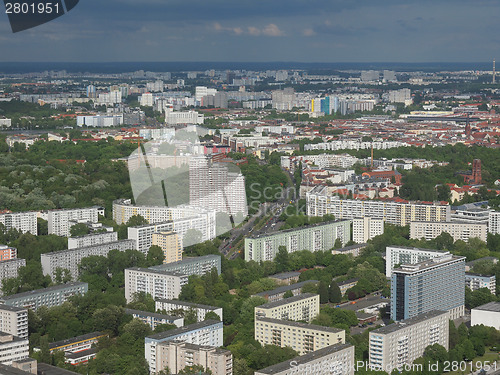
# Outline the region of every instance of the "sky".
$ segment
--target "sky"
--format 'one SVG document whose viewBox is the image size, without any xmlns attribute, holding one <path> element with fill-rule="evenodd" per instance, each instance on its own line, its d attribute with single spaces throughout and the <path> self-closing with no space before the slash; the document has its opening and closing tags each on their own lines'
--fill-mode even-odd
<svg viewBox="0 0 500 375">
<path fill-rule="evenodd" d="M 241 0 L 81 0 L 74 9 L 58 19 L 32 29 L 13 34 L 5 12 L 0 13 L 0 62 L 32 62 L 45 61 L 90 62 L 166 61 L 216 61 L 249 62 L 285 61 L 304 62 L 482 62 L 500 59 L 500 0 Z"/>
</svg>

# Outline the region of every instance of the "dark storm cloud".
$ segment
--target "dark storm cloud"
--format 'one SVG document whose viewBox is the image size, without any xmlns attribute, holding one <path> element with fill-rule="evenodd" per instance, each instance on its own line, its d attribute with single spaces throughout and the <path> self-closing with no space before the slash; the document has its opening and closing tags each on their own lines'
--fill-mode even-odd
<svg viewBox="0 0 500 375">
<path fill-rule="evenodd" d="M 57 20 L 30 31 L 12 34 L 5 15 L 0 18 L 0 60 L 9 61 L 29 60 L 104 61 L 137 61 L 152 60 L 159 61 L 200 60 L 276 61 L 281 60 L 310 61 L 453 61 L 468 60 L 483 61 L 493 59 L 492 53 L 500 47 L 496 36 L 500 31 L 497 15 L 500 11 L 500 2 L 496 0 L 371 0 L 112 0 L 82 0 L 74 10 Z"/>
</svg>

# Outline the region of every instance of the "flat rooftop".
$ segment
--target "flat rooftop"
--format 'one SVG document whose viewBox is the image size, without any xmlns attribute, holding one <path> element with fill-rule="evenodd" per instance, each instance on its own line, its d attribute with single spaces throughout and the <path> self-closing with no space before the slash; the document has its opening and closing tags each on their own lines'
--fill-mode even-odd
<svg viewBox="0 0 500 375">
<path fill-rule="evenodd" d="M 299 295 L 288 298 L 278 301 L 271 302 L 255 307 L 258 308 L 269 309 L 277 307 L 283 305 L 295 302 L 309 298 L 316 296 L 320 296 L 318 294 L 308 293 L 304 294 L 299 294 Z"/>
<path fill-rule="evenodd" d="M 69 282 L 71 283 L 62 284 L 46 288 L 38 289 L 32 291 L 24 292 L 7 296 L 0 297 L 0 301 L 3 301 L 32 296 L 37 296 L 35 295 L 49 293 L 54 291 L 77 287 L 87 286 L 88 290 L 88 284 L 83 282 Z"/>
<path fill-rule="evenodd" d="M 170 337 L 174 337 L 179 335 L 211 326 L 218 324 L 222 324 L 222 322 L 215 320 L 209 319 L 204 321 L 196 323 L 190 325 L 159 333 L 146 337 L 146 339 L 150 339 L 160 341 L 166 339 Z"/>
<path fill-rule="evenodd" d="M 310 362 L 314 361 L 331 354 L 352 347 L 352 345 L 348 344 L 336 344 L 309 353 L 292 359 L 289 361 L 285 361 L 269 367 L 256 371 L 258 373 L 269 375 L 280 373 L 287 370 L 291 370 L 291 366 L 290 364 L 293 360 L 297 366 L 301 365 L 305 365 Z"/>
<path fill-rule="evenodd" d="M 500 312 L 500 302 L 489 302 L 489 303 L 479 306 L 473 309 L 473 310 L 477 310 L 495 312 Z"/>
<path fill-rule="evenodd" d="M 90 340 L 106 335 L 99 331 L 98 331 L 90 333 L 71 338 L 54 342 L 49 344 L 49 348 L 52 349 L 73 344 L 78 342 Z"/>
<path fill-rule="evenodd" d="M 434 318 L 447 313 L 447 311 L 433 310 L 426 313 L 398 322 L 393 323 L 384 327 L 379 328 L 372 331 L 372 333 L 381 334 L 387 334 L 395 332 L 401 329 L 406 328 L 413 325 L 418 324 L 432 318 Z"/>
<path fill-rule="evenodd" d="M 198 257 L 192 257 L 183 259 L 179 261 L 168 263 L 163 264 L 150 267 L 149 268 L 149 269 L 158 270 L 162 270 L 171 268 L 175 268 L 181 266 L 194 263 L 207 262 L 211 261 L 218 260 L 220 261 L 221 257 L 220 255 L 212 254 L 208 254 L 210 255 L 206 255 Z"/>
<path fill-rule="evenodd" d="M 173 320 L 181 319 L 181 317 L 164 314 L 157 313 L 145 311 L 130 309 L 125 308 L 125 313 L 131 315 L 148 316 L 158 318 L 160 319 Z"/>
<path fill-rule="evenodd" d="M 173 304 L 183 306 L 208 310 L 215 310 L 220 308 L 220 307 L 194 303 L 177 300 L 161 299 L 161 298 L 156 301 L 163 303 Z"/>
<path fill-rule="evenodd" d="M 133 267 L 125 269 L 126 270 L 131 270 L 140 272 L 156 274 L 161 275 L 165 275 L 176 276 L 180 277 L 185 276 L 187 277 L 187 275 L 183 273 L 175 271 L 168 271 L 152 269 L 148 268 Z"/>
<path fill-rule="evenodd" d="M 300 276 L 300 272 L 296 271 L 294 272 L 288 272 L 280 273 L 268 276 L 269 278 L 273 278 L 282 280 L 294 277 Z"/>
<path fill-rule="evenodd" d="M 450 255 L 447 254 L 442 256 L 426 260 L 419 263 L 413 264 L 404 264 L 400 267 L 393 270 L 393 272 L 401 273 L 406 274 L 410 274 L 432 268 L 441 265 L 448 263 L 453 262 L 460 260 L 465 261 L 466 257 Z"/>
<path fill-rule="evenodd" d="M 262 297 L 275 295 L 279 294 L 296 289 L 301 288 L 308 283 L 319 283 L 319 281 L 317 280 L 308 280 L 306 281 L 305 281 L 289 285 L 285 285 L 272 290 L 260 292 L 260 293 L 255 294 L 255 296 L 260 296 Z"/>
<path fill-rule="evenodd" d="M 350 222 L 350 220 L 335 220 L 333 221 L 323 222 L 306 226 L 294 228 L 278 231 L 271 232 L 266 234 L 256 235 L 250 236 L 246 238 L 255 239 L 269 237 L 276 235 L 283 234 L 291 233 L 318 227 L 325 226 L 337 223 Z"/>
<path fill-rule="evenodd" d="M 262 322 L 266 322 L 270 323 L 296 327 L 298 328 L 309 329 L 331 333 L 337 333 L 345 330 L 342 329 L 311 324 L 293 321 L 277 319 L 269 318 L 258 318 L 255 320 Z"/>
</svg>

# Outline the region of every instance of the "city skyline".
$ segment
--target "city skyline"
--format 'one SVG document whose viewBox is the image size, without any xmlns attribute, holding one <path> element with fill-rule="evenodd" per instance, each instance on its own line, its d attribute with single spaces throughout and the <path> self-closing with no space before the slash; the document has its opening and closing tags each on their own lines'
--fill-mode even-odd
<svg viewBox="0 0 500 375">
<path fill-rule="evenodd" d="M 234 61 L 360 62 L 392 61 L 397 62 L 437 62 L 492 61 L 500 43 L 495 16 L 500 9 L 500 4 L 489 0 L 471 3 L 467 1 L 422 2 L 410 4 L 395 0 L 378 3 L 363 1 L 353 2 L 319 0 L 308 2 L 278 0 L 271 3 L 214 1 L 210 3 L 197 1 L 188 3 L 177 0 L 169 3 L 153 0 L 138 2 L 119 0 L 103 2 L 88 0 L 81 3 L 71 12 L 53 21 L 30 30 L 12 34 L 6 14 L 0 20 L 0 49 L 8 52 L 3 54 L 3 62 L 14 61 Z"/>
</svg>

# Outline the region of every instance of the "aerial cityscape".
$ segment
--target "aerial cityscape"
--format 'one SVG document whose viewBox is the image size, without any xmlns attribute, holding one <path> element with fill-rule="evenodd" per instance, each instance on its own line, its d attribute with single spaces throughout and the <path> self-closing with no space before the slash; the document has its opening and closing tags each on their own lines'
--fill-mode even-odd
<svg viewBox="0 0 500 375">
<path fill-rule="evenodd" d="M 479 1 L 473 8 L 463 1 L 410 5 L 396 0 L 377 7 L 364 1 L 351 5 L 335 0 L 336 9 L 326 8 L 322 0 L 311 2 L 311 10 L 299 1 L 269 3 L 259 12 L 247 2 L 182 3 L 111 1 L 28 1 L 25 8 L 5 0 L 6 17 L 0 20 L 0 176 L 0 375 L 32 374 L 193 375 L 397 375 L 500 375 L 500 162 L 500 78 L 494 58 L 499 42 L 484 30 L 498 27 L 493 16 L 500 8 L 491 0 Z M 23 13 L 60 8 L 66 12 L 18 23 Z M 444 29 L 455 20 L 463 21 L 466 11 L 470 22 L 454 32 Z"/>
</svg>

